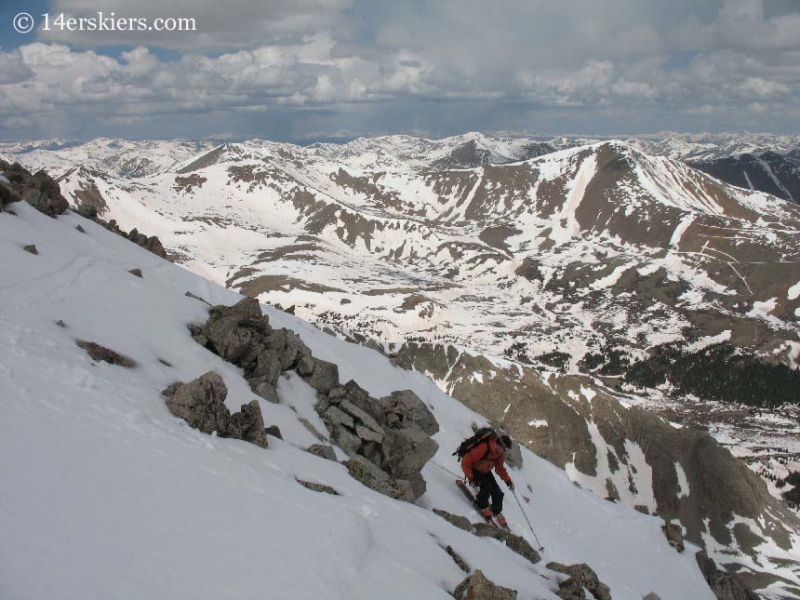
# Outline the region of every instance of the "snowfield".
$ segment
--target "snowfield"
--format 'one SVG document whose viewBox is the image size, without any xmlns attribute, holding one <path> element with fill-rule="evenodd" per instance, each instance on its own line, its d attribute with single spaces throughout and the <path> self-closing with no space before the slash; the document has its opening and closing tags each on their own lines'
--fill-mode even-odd
<svg viewBox="0 0 800 600">
<path fill-rule="evenodd" d="M 200 433 L 169 413 L 160 391 L 175 381 L 189 381 L 212 369 L 220 374 L 229 388 L 227 404 L 232 411 L 255 398 L 239 370 L 192 341 L 187 325 L 206 321 L 207 305 L 184 295 L 188 290 L 213 304 L 235 304 L 240 296 L 161 259 L 71 212 L 52 220 L 23 203 L 12 205 L 16 215 L 0 213 L 0 454 L 0 597 L 19 599 L 197 598 L 354 599 L 363 598 L 446 599 L 465 575 L 443 549 L 449 545 L 474 569 L 481 569 L 493 582 L 519 591 L 519 598 L 556 598 L 558 577 L 545 564 L 588 562 L 617 599 L 638 599 L 653 591 L 663 599 L 714 598 L 694 561 L 695 546 L 680 555 L 668 545 L 657 519 L 605 501 L 571 483 L 564 472 L 524 449 L 524 468 L 510 471 L 539 539 L 546 547 L 542 561 L 534 566 L 496 540 L 478 538 L 447 523 L 429 509 L 438 508 L 479 520 L 452 483 L 458 468 L 451 452 L 480 417 L 449 397 L 422 375 L 398 369 L 376 352 L 334 339 L 292 316 L 264 307 L 274 327 L 288 327 L 298 332 L 317 357 L 338 363 L 342 382 L 352 378 L 376 397 L 401 389 L 412 389 L 431 407 L 440 425 L 438 453 L 423 471 L 429 490 L 415 505 L 384 497 L 352 479 L 343 465 L 308 454 L 304 449 L 317 441 L 297 420 L 304 416 L 325 432 L 313 409 L 314 391 L 297 376 L 285 377 L 279 387 L 280 405 L 259 401 L 267 425 L 279 425 L 285 440 L 270 437 L 269 449 Z M 136 360 L 134 369 L 93 362 L 75 340 L 94 341 Z M 513 496 L 507 493 L 505 513 L 513 530 L 538 547 Z M 297 483 L 297 479 L 331 485 L 341 496 L 314 492 Z M 143 270 L 143 279 L 128 273 L 133 267 Z M 35 243 L 38 256 L 21 249 Z"/>
</svg>

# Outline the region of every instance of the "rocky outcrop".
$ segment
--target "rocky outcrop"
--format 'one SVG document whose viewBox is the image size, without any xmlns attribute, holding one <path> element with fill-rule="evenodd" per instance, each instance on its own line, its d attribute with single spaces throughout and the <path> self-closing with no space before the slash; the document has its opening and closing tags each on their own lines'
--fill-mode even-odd
<svg viewBox="0 0 800 600">
<path fill-rule="evenodd" d="M 363 481 L 371 487 L 377 482 L 392 480 L 399 490 L 388 494 L 394 496 L 397 492 L 404 496 L 406 490 L 411 489 L 410 499 L 417 499 L 426 491 L 426 484 L 421 475 L 422 468 L 434 455 L 439 448 L 428 432 L 438 431 L 438 425 L 430 412 L 416 395 L 409 391 L 397 392 L 379 400 L 373 398 L 353 380 L 343 386 L 337 385 L 326 395 L 320 394 L 320 400 L 315 407 L 331 433 L 332 438 L 350 457 L 359 458 L 350 474 L 367 477 Z M 365 465 L 361 459 L 366 460 L 370 465 Z"/>
<path fill-rule="evenodd" d="M 479 537 L 489 537 L 503 542 L 509 549 L 525 558 L 533 564 L 540 562 L 541 557 L 537 551 L 522 537 L 500 529 L 492 525 L 485 523 L 481 523 L 471 524 L 469 520 L 462 516 L 452 514 L 442 510 L 434 509 L 433 512 L 449 522 L 453 525 L 463 530 L 468 531 Z"/>
<path fill-rule="evenodd" d="M 17 201 L 25 201 L 41 212 L 49 216 L 54 217 L 65 212 L 69 207 L 69 203 L 61 193 L 58 183 L 43 170 L 32 174 L 17 163 L 10 164 L 0 159 L 0 172 L 2 176 L 0 180 L 0 208 Z"/>
<path fill-rule="evenodd" d="M 698 565 L 705 578 L 718 600 L 758 600 L 759 596 L 745 586 L 737 574 L 724 571 L 719 569 L 714 561 L 708 557 L 705 551 L 700 551 L 695 556 Z"/>
<path fill-rule="evenodd" d="M 254 393 L 271 402 L 279 402 L 276 386 L 281 373 L 292 370 L 302 377 L 319 395 L 315 409 L 324 421 L 333 441 L 348 454 L 349 459 L 346 464 L 351 475 L 369 487 L 392 497 L 412 501 L 423 495 L 427 487 L 420 471 L 437 450 L 439 445 L 429 436 L 438 430 L 438 424 L 427 406 L 411 390 L 399 391 L 380 399 L 373 398 L 353 380 L 341 386 L 337 365 L 317 358 L 296 334 L 287 329 L 273 330 L 256 299 L 247 298 L 232 306 L 215 306 L 210 309 L 208 319 L 204 325 L 191 327 L 194 340 L 219 356 L 241 368 Z"/>
<path fill-rule="evenodd" d="M 607 585 L 602 583 L 595 572 L 585 563 L 570 565 L 569 566 L 554 562 L 547 563 L 547 569 L 570 576 L 559 584 L 559 597 L 566 599 L 581 599 L 585 597 L 583 590 L 588 590 L 596 600 L 612 600 L 610 589 Z"/>
<path fill-rule="evenodd" d="M 225 403 L 227 388 L 221 377 L 216 372 L 209 372 L 186 384 L 173 384 L 162 393 L 167 396 L 166 403 L 171 413 L 187 422 L 190 426 L 208 434 L 216 432 L 219 437 L 235 438 L 250 442 L 264 448 L 268 446 L 262 413 L 256 400 L 242 406 L 240 412 L 231 414 Z"/>
<path fill-rule="evenodd" d="M 107 222 L 98 218 L 96 210 L 88 210 L 82 207 L 78 210 L 78 214 L 95 221 L 107 229 L 135 243 L 146 250 L 162 258 L 170 260 L 159 238 L 155 236 L 149 236 L 140 232 L 135 228 L 127 233 L 118 226 L 116 220 L 112 220 Z"/>
<path fill-rule="evenodd" d="M 457 600 L 515 600 L 517 597 L 517 592 L 513 590 L 496 585 L 486 577 L 480 570 L 476 570 L 472 575 L 464 579 L 457 587 L 452 596 Z"/>
<path fill-rule="evenodd" d="M 670 546 L 674 547 L 679 552 L 683 552 L 685 549 L 683 537 L 683 529 L 680 525 L 667 520 L 662 527 L 662 529 L 668 541 Z"/>
<path fill-rule="evenodd" d="M 538 563 L 541 559 L 539 553 L 522 537 L 503 530 L 486 523 L 478 523 L 472 525 L 472 532 L 479 537 L 490 537 L 502 541 L 509 549 L 525 558 L 533 564 Z"/>
<path fill-rule="evenodd" d="M 322 444 L 314 444 L 307 449 L 308 452 L 316 456 L 330 460 L 336 461 L 336 454 L 334 448 L 328 445 Z"/>
<path fill-rule="evenodd" d="M 137 363 L 134 360 L 93 342 L 78 340 L 75 342 L 79 347 L 86 351 L 89 356 L 94 360 L 108 363 L 114 365 L 122 366 L 128 368 L 135 368 Z"/>
</svg>

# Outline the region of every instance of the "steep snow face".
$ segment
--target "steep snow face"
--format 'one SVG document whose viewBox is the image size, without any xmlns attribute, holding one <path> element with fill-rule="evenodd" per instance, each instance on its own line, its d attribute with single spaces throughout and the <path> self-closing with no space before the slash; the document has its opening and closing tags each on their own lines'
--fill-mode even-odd
<svg viewBox="0 0 800 600">
<path fill-rule="evenodd" d="M 298 418 L 313 415 L 314 392 L 300 379 L 291 375 L 279 384 L 280 405 L 259 402 L 268 425 L 279 424 L 285 439 L 270 438 L 269 449 L 200 433 L 170 415 L 159 391 L 176 380 L 188 381 L 212 369 L 221 374 L 229 390 L 227 405 L 233 410 L 255 398 L 239 371 L 192 341 L 186 325 L 205 321 L 208 306 L 184 295 L 188 290 L 212 303 L 234 304 L 238 295 L 145 252 L 132 243 L 72 214 L 50 220 L 23 203 L 14 206 L 17 215 L 0 214 L 0 385 L 0 473 L 5 487 L 0 499 L 0 579 L 8 597 L 58 598 L 159 597 L 224 598 L 447 598 L 464 575 L 442 548 L 452 546 L 470 566 L 500 584 L 520 591 L 518 598 L 556 598 L 557 578 L 542 565 L 553 559 L 563 563 L 588 562 L 618 598 L 639 598 L 652 591 L 662 598 L 713 598 L 693 560 L 693 548 L 681 556 L 669 547 L 660 530 L 660 521 L 603 501 L 573 486 L 563 472 L 523 449 L 524 467 L 512 472 L 526 515 L 507 494 L 505 512 L 512 527 L 534 543 L 524 517 L 530 516 L 546 549 L 543 563 L 534 567 L 494 540 L 479 539 L 450 525 L 429 511 L 435 507 L 475 518 L 453 483 L 451 450 L 480 417 L 446 395 L 424 376 L 395 368 L 381 354 L 331 338 L 300 319 L 266 308 L 273 326 L 296 330 L 319 358 L 337 362 L 342 380 L 352 378 L 377 397 L 399 389 L 412 389 L 430 406 L 440 425 L 438 454 L 423 470 L 429 490 L 415 506 L 381 496 L 351 479 L 343 466 L 303 451 L 314 439 Z M 92 361 L 74 342 L 78 339 L 94 341 L 136 360 L 133 370 Z M 300 486 L 298 479 L 332 486 L 340 496 L 317 493 Z M 22 251 L 22 245 L 36 244 L 38 256 Z M 129 274 L 130 268 L 141 268 L 143 279 Z"/>
</svg>

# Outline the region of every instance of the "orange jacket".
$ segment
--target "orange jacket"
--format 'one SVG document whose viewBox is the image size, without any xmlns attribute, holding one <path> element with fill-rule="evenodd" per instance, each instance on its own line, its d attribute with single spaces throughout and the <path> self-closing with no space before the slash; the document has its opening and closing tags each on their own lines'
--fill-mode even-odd
<svg viewBox="0 0 800 600">
<path fill-rule="evenodd" d="M 494 436 L 487 442 L 483 442 L 478 444 L 463 456 L 461 463 L 462 469 L 467 479 L 472 480 L 474 477 L 474 472 L 483 473 L 488 473 L 494 468 L 502 480 L 507 483 L 511 481 L 510 477 L 504 466 L 504 453 L 497 446 L 497 441 Z"/>
</svg>

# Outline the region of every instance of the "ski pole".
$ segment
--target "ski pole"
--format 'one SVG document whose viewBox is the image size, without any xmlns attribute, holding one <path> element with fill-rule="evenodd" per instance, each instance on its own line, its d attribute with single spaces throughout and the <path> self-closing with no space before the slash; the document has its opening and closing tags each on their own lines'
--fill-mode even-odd
<svg viewBox="0 0 800 600">
<path fill-rule="evenodd" d="M 534 538 L 539 546 L 539 551 L 542 552 L 544 551 L 544 547 L 539 540 L 530 521 L 527 516 L 523 507 L 517 495 L 515 490 L 512 490 L 512 493 L 516 500 L 520 508 L 522 513 L 525 518 L 534 537 Z"/>
<path fill-rule="evenodd" d="M 433 464 L 437 466 L 448 473 L 454 476 L 458 479 L 466 479 L 466 477 L 462 474 L 457 474 L 436 462 L 434 461 L 429 461 Z"/>
</svg>

